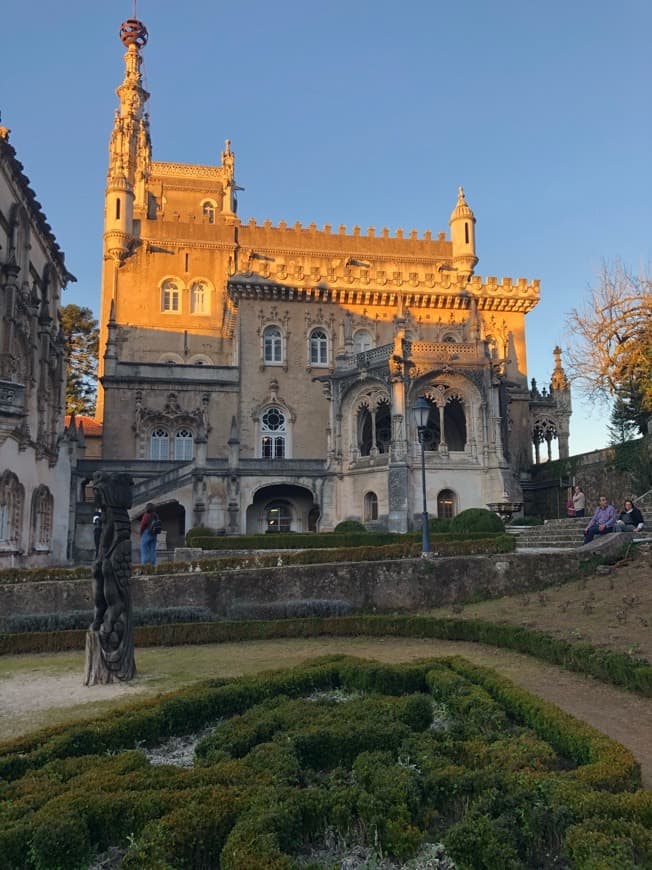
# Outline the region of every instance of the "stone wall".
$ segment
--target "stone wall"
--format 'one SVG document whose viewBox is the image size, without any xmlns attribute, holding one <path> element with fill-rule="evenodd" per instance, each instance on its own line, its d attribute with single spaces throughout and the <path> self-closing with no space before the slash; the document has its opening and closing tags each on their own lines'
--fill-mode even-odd
<svg viewBox="0 0 652 870">
<path fill-rule="evenodd" d="M 533 466 L 528 475 L 528 480 L 523 482 L 525 513 L 529 516 L 537 515 L 545 519 L 565 517 L 568 487 L 576 484 L 581 486 L 587 496 L 587 515 L 591 515 L 597 506 L 599 495 L 604 494 L 620 510 L 625 499 L 640 496 L 652 487 L 652 479 L 650 469 L 652 461 L 652 434 L 620 445 Z"/>
<path fill-rule="evenodd" d="M 210 573 L 140 576 L 132 577 L 133 605 L 137 608 L 199 606 L 208 608 L 221 617 L 226 617 L 234 604 L 314 599 L 349 601 L 354 610 L 386 612 L 422 609 L 540 589 L 549 584 L 566 580 L 577 572 L 582 562 L 591 556 L 590 552 L 570 551 L 566 553 L 514 553 L 505 555 L 403 560 L 383 562 L 295 566 Z M 6 616 L 17 614 L 63 612 L 92 609 L 91 580 L 62 581 L 0 585 L 0 612 Z"/>
</svg>

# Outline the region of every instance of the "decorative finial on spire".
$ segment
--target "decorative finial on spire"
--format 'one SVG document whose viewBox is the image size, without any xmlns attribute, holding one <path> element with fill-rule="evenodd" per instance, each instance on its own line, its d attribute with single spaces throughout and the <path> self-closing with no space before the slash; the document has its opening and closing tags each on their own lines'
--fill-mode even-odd
<svg viewBox="0 0 652 870">
<path fill-rule="evenodd" d="M 458 218 L 474 218 L 473 212 L 466 200 L 464 188 L 460 185 L 458 188 L 458 197 L 456 205 L 451 215 L 451 220 Z"/>
<path fill-rule="evenodd" d="M 551 391 L 568 389 L 569 383 L 561 362 L 562 351 L 558 344 L 553 351 L 553 356 L 555 361 L 555 365 L 551 379 L 550 387 Z"/>
<path fill-rule="evenodd" d="M 120 28 L 120 32 L 119 36 L 122 43 L 128 48 L 132 45 L 135 45 L 137 49 L 141 49 L 147 44 L 148 38 L 148 31 L 144 24 L 134 17 L 123 22 Z"/>
</svg>

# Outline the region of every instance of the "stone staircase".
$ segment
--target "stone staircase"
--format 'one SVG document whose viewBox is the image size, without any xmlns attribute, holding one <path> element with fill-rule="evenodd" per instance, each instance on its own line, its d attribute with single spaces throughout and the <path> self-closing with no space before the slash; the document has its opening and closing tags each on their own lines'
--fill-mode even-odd
<svg viewBox="0 0 652 870">
<path fill-rule="evenodd" d="M 583 532 L 588 520 L 584 518 L 564 518 L 548 520 L 543 525 L 535 526 L 519 526 L 515 524 L 507 526 L 505 530 L 517 537 L 517 550 L 532 549 L 547 549 L 572 550 L 583 545 Z"/>
<path fill-rule="evenodd" d="M 541 526 L 520 527 L 515 523 L 506 527 L 506 531 L 517 536 L 517 550 L 534 549 L 551 549 L 568 550 L 583 546 L 583 532 L 592 515 L 592 510 L 586 518 L 565 518 L 548 520 Z M 645 526 L 643 531 L 634 537 L 639 540 L 652 537 L 652 490 L 634 500 L 644 516 Z M 618 506 L 617 513 L 622 508 Z"/>
</svg>

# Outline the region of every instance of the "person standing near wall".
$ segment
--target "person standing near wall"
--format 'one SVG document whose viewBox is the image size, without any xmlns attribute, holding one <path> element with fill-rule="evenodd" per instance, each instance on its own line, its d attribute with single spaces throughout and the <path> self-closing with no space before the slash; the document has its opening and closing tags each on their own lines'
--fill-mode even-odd
<svg viewBox="0 0 652 870">
<path fill-rule="evenodd" d="M 579 485 L 575 485 L 572 497 L 572 502 L 574 510 L 574 516 L 579 517 L 585 517 L 586 500 L 585 495 L 582 489 Z"/>
<path fill-rule="evenodd" d="M 148 503 L 145 508 L 145 511 L 141 519 L 140 527 L 141 543 L 141 563 L 156 565 L 156 527 L 160 528 L 160 521 L 152 503 Z"/>
</svg>

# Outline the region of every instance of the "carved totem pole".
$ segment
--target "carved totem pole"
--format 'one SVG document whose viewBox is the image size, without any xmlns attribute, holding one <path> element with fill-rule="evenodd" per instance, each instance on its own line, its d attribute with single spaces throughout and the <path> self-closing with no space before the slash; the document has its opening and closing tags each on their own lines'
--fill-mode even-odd
<svg viewBox="0 0 652 870">
<path fill-rule="evenodd" d="M 126 473 L 108 473 L 99 471 L 94 474 L 93 483 L 97 505 L 102 509 L 104 519 L 98 554 L 93 566 L 94 620 L 86 635 L 86 656 L 85 685 L 104 684 L 132 679 L 136 675 L 130 583 L 131 565 L 131 530 L 128 510 L 132 505 L 133 479 Z"/>
</svg>

